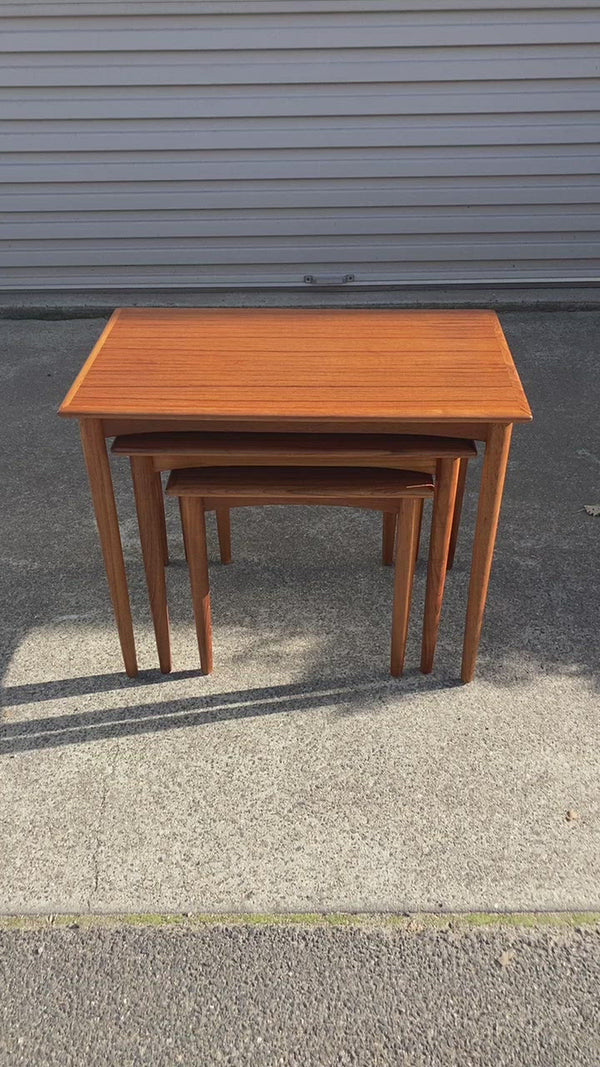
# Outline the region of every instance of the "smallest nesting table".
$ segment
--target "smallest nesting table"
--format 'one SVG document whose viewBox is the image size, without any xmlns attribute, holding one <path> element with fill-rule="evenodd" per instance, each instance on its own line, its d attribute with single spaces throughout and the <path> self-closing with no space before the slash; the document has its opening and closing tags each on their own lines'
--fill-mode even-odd
<svg viewBox="0 0 600 1067">
<path fill-rule="evenodd" d="M 60 408 L 60 415 L 79 418 L 93 501 L 126 671 L 132 677 L 138 672 L 130 604 L 106 439 L 121 434 L 189 431 L 423 434 L 474 439 L 486 443 L 463 646 L 462 679 L 468 683 L 474 675 L 510 446 L 513 423 L 533 418 L 496 313 L 489 311 L 306 310 L 286 309 L 172 309 L 128 308 L 115 311 Z"/>
</svg>

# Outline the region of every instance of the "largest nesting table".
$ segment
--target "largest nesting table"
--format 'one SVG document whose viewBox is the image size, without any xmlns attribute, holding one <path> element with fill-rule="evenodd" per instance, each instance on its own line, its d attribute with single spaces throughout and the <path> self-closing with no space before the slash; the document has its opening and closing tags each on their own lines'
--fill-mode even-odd
<svg viewBox="0 0 600 1067">
<path fill-rule="evenodd" d="M 78 418 L 95 512 L 126 672 L 134 678 L 138 671 L 129 595 L 106 439 L 120 434 L 181 431 L 351 433 L 423 434 L 476 439 L 485 445 L 463 646 L 462 680 L 469 683 L 474 676 L 514 422 L 530 421 L 532 414 L 496 313 L 487 310 L 459 311 L 120 308 L 114 312 L 60 408 L 60 415 Z"/>
</svg>

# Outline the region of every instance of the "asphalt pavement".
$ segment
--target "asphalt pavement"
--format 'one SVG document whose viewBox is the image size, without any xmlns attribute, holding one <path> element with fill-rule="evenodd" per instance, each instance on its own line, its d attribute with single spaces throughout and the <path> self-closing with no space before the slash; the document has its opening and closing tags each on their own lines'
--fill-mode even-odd
<svg viewBox="0 0 600 1067">
<path fill-rule="evenodd" d="M 128 927 L 4 930 L 0 936 L 0 1063 L 9 1067 L 134 1067 L 138 1065 L 225 1064 L 234 1067 L 324 1067 L 330 1065 L 437 1067 L 596 1067 L 600 1061 L 600 934 L 597 926 L 570 928 L 466 928 L 459 923 L 446 929 L 430 929 L 415 920 L 412 928 L 374 927 L 280 926 Z"/>
<path fill-rule="evenodd" d="M 600 935 L 597 928 L 466 928 L 459 924 L 444 930 L 431 930 L 415 921 L 412 929 L 287 925 L 283 926 L 123 927 L 2 931 L 0 937 L 0 1063 L 9 1067 L 120 1067 L 224 1064 L 233 1067 L 328 1067 L 347 1065 L 366 1067 L 596 1067 L 600 1061 Z"/>
</svg>

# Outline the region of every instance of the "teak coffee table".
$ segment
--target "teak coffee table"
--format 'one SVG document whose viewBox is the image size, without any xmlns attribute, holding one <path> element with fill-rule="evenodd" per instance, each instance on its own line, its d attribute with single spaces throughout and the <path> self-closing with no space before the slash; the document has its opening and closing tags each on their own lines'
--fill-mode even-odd
<svg viewBox="0 0 600 1067">
<path fill-rule="evenodd" d="M 484 613 L 513 425 L 533 417 L 498 318 L 493 311 L 453 311 L 123 308 L 115 311 L 63 402 L 59 414 L 79 419 L 93 501 L 126 671 L 132 677 L 138 673 L 129 597 L 106 438 L 132 433 L 192 430 L 422 434 L 469 438 L 486 442 L 463 647 L 462 678 L 467 683 L 473 679 Z"/>
</svg>

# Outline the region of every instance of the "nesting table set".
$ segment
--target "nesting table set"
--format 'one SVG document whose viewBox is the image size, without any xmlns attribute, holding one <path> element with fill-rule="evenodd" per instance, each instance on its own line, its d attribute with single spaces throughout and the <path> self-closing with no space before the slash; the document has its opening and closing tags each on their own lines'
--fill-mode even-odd
<svg viewBox="0 0 600 1067">
<path fill-rule="evenodd" d="M 161 471 L 171 471 L 167 492 L 180 498 L 202 667 L 206 672 L 213 666 L 204 510 L 216 509 L 222 560 L 230 559 L 229 508 L 273 503 L 334 504 L 373 508 L 383 513 L 384 562 L 392 562 L 394 540 L 398 540 L 392 631 L 392 674 L 402 672 L 422 503 L 429 495 L 434 501 L 421 667 L 431 670 L 447 569 L 454 551 L 467 465 L 476 441 L 485 444 L 466 616 L 461 677 L 467 683 L 474 675 L 514 422 L 530 421 L 532 415 L 498 318 L 492 311 L 453 311 L 123 308 L 114 313 L 61 406 L 60 414 L 79 419 L 94 507 L 126 672 L 134 678 L 138 671 L 132 619 L 107 442 L 116 437 L 113 450 L 131 458 L 142 547 L 161 669 L 171 668 L 164 566 L 168 559 Z"/>
</svg>

